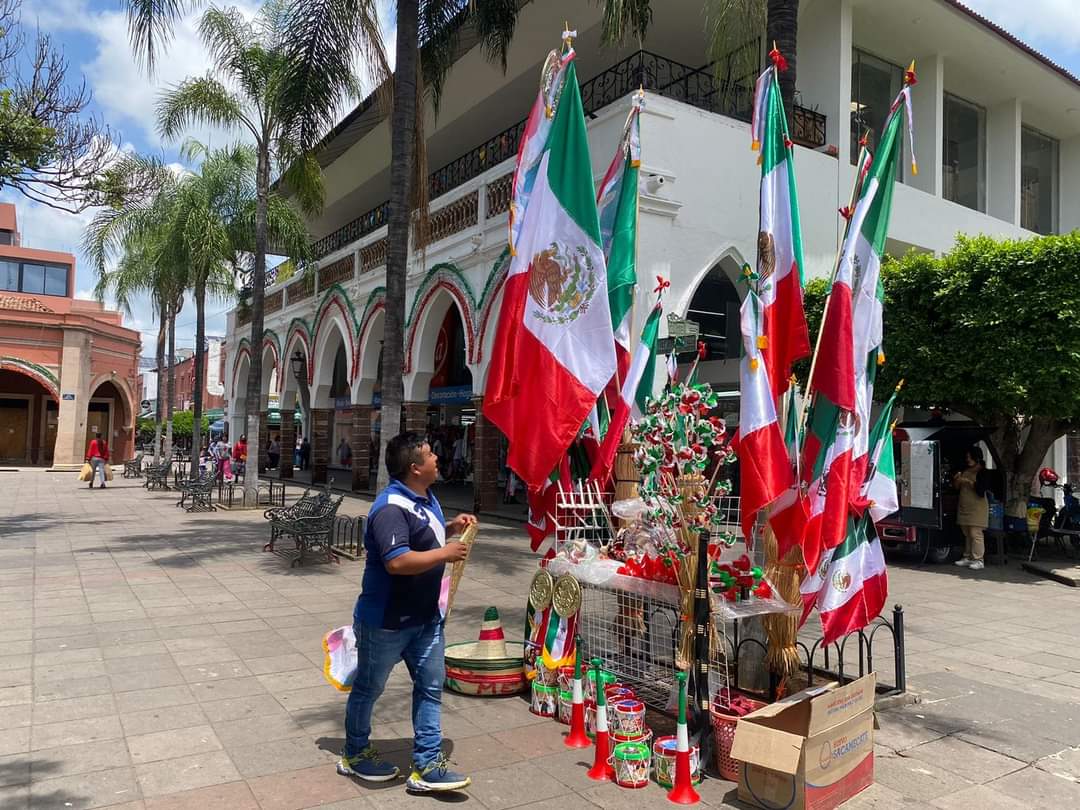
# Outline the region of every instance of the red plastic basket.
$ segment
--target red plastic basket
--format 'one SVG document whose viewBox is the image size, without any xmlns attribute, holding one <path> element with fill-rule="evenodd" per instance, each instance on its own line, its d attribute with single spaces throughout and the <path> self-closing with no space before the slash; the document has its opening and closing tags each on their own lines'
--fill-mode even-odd
<svg viewBox="0 0 1080 810">
<path fill-rule="evenodd" d="M 734 739 L 736 725 L 739 717 L 719 713 L 712 708 L 710 712 L 714 734 L 716 762 L 717 768 L 723 778 L 734 782 L 738 781 L 741 761 L 733 758 L 731 752 Z M 756 710 L 766 705 L 764 702 L 750 700 Z"/>
</svg>

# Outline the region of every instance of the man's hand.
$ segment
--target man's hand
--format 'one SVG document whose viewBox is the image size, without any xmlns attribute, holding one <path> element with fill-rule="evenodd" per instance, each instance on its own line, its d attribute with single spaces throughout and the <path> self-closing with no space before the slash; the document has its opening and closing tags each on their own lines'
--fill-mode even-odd
<svg viewBox="0 0 1080 810">
<path fill-rule="evenodd" d="M 477 523 L 477 518 L 471 514 L 461 514 L 446 524 L 447 536 L 452 537 L 459 535 L 468 527 Z"/>
<path fill-rule="evenodd" d="M 451 542 L 446 545 L 443 550 L 445 555 L 445 562 L 449 563 L 453 563 L 464 560 L 467 557 L 469 550 L 466 545 L 459 542 Z"/>
</svg>

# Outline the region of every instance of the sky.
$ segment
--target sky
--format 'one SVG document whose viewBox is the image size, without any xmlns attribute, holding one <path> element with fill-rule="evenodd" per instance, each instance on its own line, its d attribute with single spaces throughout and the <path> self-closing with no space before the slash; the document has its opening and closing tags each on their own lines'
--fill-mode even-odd
<svg viewBox="0 0 1080 810">
<path fill-rule="evenodd" d="M 118 135 L 124 147 L 163 157 L 168 162 L 177 162 L 179 144 L 163 141 L 155 130 L 154 105 L 161 90 L 189 76 L 205 74 L 210 68 L 209 58 L 197 35 L 198 12 L 193 12 L 178 26 L 154 76 L 150 78 L 133 60 L 126 29 L 126 18 L 121 0 L 23 0 L 22 15 L 25 28 L 39 27 L 63 51 L 69 63 L 69 80 L 84 78 L 93 95 L 92 108 Z M 966 4 L 1000 25 L 1075 74 L 1080 75 L 1080 15 L 1076 15 L 1076 0 L 966 0 Z M 93 216 L 93 210 L 75 216 L 32 203 L 10 190 L 1 190 L 0 201 L 16 202 L 23 245 L 73 253 L 77 261 L 76 297 L 92 298 L 95 273 L 80 249 L 83 230 Z M 143 333 L 144 356 L 153 356 L 157 326 L 149 306 L 140 306 L 124 318 L 127 325 Z M 207 335 L 224 335 L 227 302 L 208 301 Z M 177 324 L 177 347 L 193 347 L 194 306 L 187 305 Z M 223 146 L 236 140 L 237 133 L 203 128 L 188 133 L 213 146 Z M 259 6 L 257 0 L 231 0 L 231 4 L 250 14 Z M 388 20 L 394 0 L 379 0 L 383 19 Z"/>
</svg>

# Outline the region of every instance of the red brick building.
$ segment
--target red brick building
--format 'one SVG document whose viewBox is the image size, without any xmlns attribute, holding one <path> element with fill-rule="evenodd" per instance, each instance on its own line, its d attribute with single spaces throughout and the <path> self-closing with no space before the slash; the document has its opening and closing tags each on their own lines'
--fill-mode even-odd
<svg viewBox="0 0 1080 810">
<path fill-rule="evenodd" d="M 22 246 L 14 205 L 0 203 L 0 463 L 50 465 L 62 469 L 76 469 L 82 464 L 89 438 L 98 432 L 108 439 L 115 462 L 132 457 L 139 398 L 138 359 L 142 347 L 139 332 L 123 327 L 120 313 L 106 310 L 100 303 L 74 299 L 75 261 L 73 255 Z"/>
<path fill-rule="evenodd" d="M 222 383 L 224 372 L 224 353 L 220 348 L 220 341 L 210 337 L 204 365 L 203 412 L 225 408 L 224 387 Z M 175 382 L 173 405 L 175 410 L 191 410 L 194 406 L 195 376 L 195 358 L 193 354 L 177 362 L 175 366 Z"/>
</svg>

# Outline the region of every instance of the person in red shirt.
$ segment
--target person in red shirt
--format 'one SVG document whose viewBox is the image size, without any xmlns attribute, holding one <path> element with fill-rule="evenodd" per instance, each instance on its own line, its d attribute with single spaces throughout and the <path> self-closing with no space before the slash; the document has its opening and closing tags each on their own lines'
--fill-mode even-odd
<svg viewBox="0 0 1080 810">
<path fill-rule="evenodd" d="M 243 434 L 234 444 L 232 453 L 234 473 L 237 479 L 242 478 L 246 466 L 247 454 L 247 447 L 246 434 Z"/>
<path fill-rule="evenodd" d="M 106 488 L 106 475 L 105 466 L 109 459 L 109 450 L 107 444 L 103 439 L 101 433 L 96 433 L 94 438 L 89 445 L 86 456 L 86 461 L 91 464 L 93 471 L 89 483 L 89 487 L 93 488 L 95 476 L 100 475 L 100 488 Z"/>
</svg>

